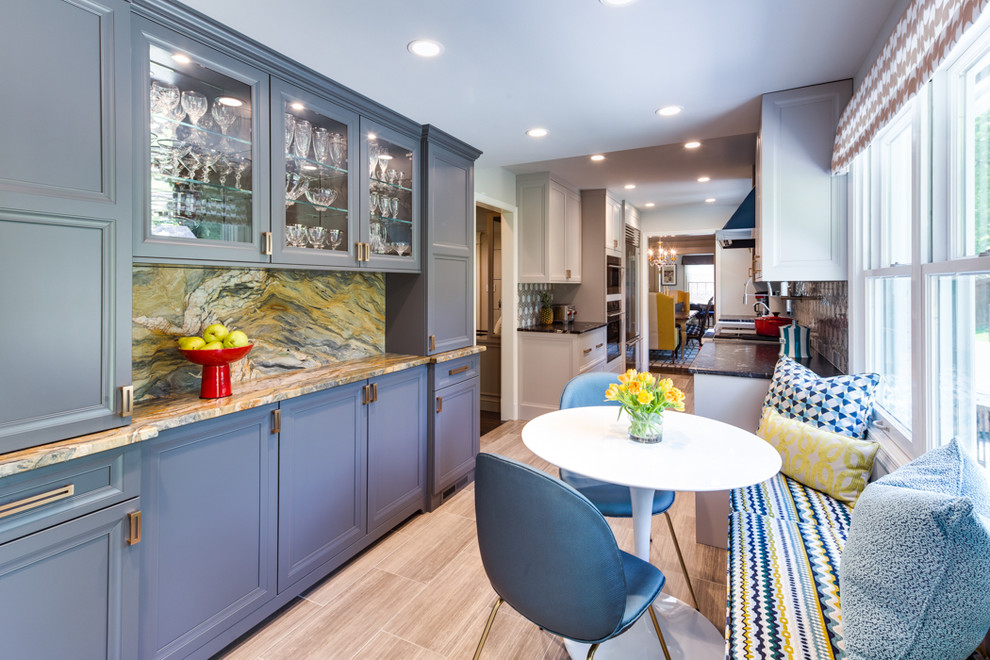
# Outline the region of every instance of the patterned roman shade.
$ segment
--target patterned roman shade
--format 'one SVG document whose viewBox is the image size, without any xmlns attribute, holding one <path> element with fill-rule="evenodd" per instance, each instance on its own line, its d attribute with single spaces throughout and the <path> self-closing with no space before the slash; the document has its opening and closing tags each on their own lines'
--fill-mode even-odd
<svg viewBox="0 0 990 660">
<path fill-rule="evenodd" d="M 898 110 L 928 82 L 937 68 L 968 27 L 979 17 L 988 0 L 912 0 L 886 42 L 877 59 L 860 85 L 840 118 L 833 152 L 832 173 L 845 171 L 853 159 L 864 150 L 879 130 L 894 117 Z"/>
</svg>

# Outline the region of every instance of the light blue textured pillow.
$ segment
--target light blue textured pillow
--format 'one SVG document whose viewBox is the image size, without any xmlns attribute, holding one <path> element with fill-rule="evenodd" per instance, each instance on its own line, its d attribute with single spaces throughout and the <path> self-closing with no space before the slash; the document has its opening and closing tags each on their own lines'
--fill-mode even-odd
<svg viewBox="0 0 990 660">
<path fill-rule="evenodd" d="M 928 453 L 866 487 L 854 508 L 849 534 L 840 562 L 840 595 L 846 652 L 848 660 L 948 660 L 965 658 L 977 647 L 990 627 L 990 484 L 983 468 L 953 441 Z"/>
</svg>

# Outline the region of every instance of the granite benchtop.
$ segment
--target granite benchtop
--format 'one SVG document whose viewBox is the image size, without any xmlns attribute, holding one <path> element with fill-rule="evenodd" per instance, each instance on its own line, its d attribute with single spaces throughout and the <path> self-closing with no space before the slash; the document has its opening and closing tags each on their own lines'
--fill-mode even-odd
<svg viewBox="0 0 990 660">
<path fill-rule="evenodd" d="M 776 343 L 765 344 L 753 342 L 707 342 L 702 347 L 688 369 L 693 374 L 722 375 L 742 377 L 771 379 L 781 346 Z M 816 354 L 812 358 L 795 360 L 825 379 L 842 373 L 823 358 Z"/>
<path fill-rule="evenodd" d="M 605 327 L 606 322 L 572 321 L 567 323 L 561 322 L 555 322 L 551 324 L 541 324 L 525 327 L 517 328 L 521 332 L 527 332 L 557 334 L 582 334 L 600 328 Z"/>
<path fill-rule="evenodd" d="M 432 356 L 414 356 L 388 353 L 311 369 L 306 369 L 236 384 L 232 395 L 219 399 L 200 399 L 197 392 L 159 398 L 136 404 L 130 425 L 0 455 L 0 478 L 152 439 L 165 430 L 253 408 L 426 364 L 443 362 L 485 351 L 484 346 L 473 346 Z"/>
</svg>

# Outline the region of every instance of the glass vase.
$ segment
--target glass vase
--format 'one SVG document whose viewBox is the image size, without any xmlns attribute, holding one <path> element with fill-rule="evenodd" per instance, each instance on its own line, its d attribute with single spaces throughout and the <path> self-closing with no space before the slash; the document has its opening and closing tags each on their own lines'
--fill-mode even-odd
<svg viewBox="0 0 990 660">
<path fill-rule="evenodd" d="M 630 419 L 630 423 L 628 431 L 629 437 L 633 440 L 641 443 L 652 444 L 662 441 L 663 425 L 663 415 L 659 412 L 646 412 L 631 410 L 628 412 Z"/>
</svg>

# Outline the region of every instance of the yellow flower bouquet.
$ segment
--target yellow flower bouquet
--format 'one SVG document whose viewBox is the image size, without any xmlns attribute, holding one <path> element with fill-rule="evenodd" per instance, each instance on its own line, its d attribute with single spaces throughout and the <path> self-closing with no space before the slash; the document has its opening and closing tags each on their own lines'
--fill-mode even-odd
<svg viewBox="0 0 990 660">
<path fill-rule="evenodd" d="M 606 390 L 605 397 L 606 401 L 617 401 L 630 417 L 629 435 L 634 440 L 646 443 L 654 443 L 662 440 L 663 419 L 662 412 L 668 408 L 680 411 L 684 411 L 684 393 L 675 387 L 669 378 L 657 379 L 650 373 L 631 369 L 619 376 L 619 383 L 612 383 Z"/>
</svg>

